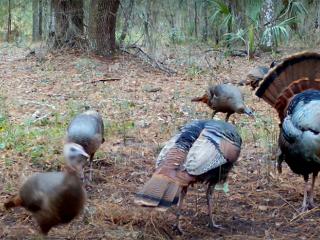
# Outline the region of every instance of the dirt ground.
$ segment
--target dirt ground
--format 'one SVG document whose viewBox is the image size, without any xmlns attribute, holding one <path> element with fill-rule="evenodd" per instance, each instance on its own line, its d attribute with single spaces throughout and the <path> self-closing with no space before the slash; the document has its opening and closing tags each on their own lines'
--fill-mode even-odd
<svg viewBox="0 0 320 240">
<path fill-rule="evenodd" d="M 303 196 L 303 178 L 292 173 L 285 163 L 281 176 L 276 172 L 274 160 L 278 118 L 274 111 L 254 94 L 248 86 L 240 87 L 244 93 L 247 105 L 256 111 L 256 120 L 235 114 L 229 119 L 237 125 L 243 139 L 242 154 L 228 179 L 230 191 L 226 194 L 217 190 L 214 195 L 214 212 L 217 222 L 225 228 L 212 231 L 207 224 L 207 209 L 205 197 L 205 186 L 200 184 L 190 187 L 183 210 L 182 225 L 185 232 L 181 237 L 171 228 L 175 221 L 175 209 L 170 209 L 166 212 L 151 211 L 134 205 L 133 200 L 134 194 L 152 174 L 155 166 L 154 160 L 162 145 L 183 124 L 193 119 L 205 119 L 210 117 L 211 112 L 206 106 L 189 102 L 191 98 L 203 94 L 207 85 L 219 82 L 236 83 L 244 79 L 251 68 L 258 65 L 269 65 L 272 59 L 270 55 L 263 55 L 250 62 L 242 57 L 222 57 L 213 52 L 204 58 L 195 54 L 198 63 L 208 64 L 211 68 L 202 68 L 196 65 L 188 66 L 178 61 L 171 65 L 179 73 L 173 76 L 169 76 L 128 54 L 119 54 L 111 59 L 71 52 L 60 54 L 51 52 L 44 59 L 33 56 L 26 58 L 28 51 L 24 49 L 4 47 L 0 49 L 0 113 L 6 112 L 12 129 L 25 123 L 36 115 L 46 120 L 48 124 L 39 125 L 51 134 L 35 136 L 25 143 L 34 147 L 38 145 L 44 146 L 41 155 L 34 157 L 32 148 L 17 152 L 14 147 L 0 149 L 0 203 L 14 194 L 25 177 L 34 172 L 60 170 L 63 161 L 61 152 L 65 128 L 72 113 L 82 111 L 87 107 L 98 109 L 103 116 L 106 124 L 106 140 L 96 156 L 93 186 L 87 191 L 88 199 L 85 211 L 70 224 L 53 228 L 47 239 L 248 239 L 319 239 L 320 227 L 319 223 L 320 209 L 316 208 L 304 214 L 298 214 Z M 7 212 L 0 206 L 0 239 L 40 239 L 36 225 L 28 213 L 22 208 Z M 316 203 L 320 205 L 320 195 L 316 184 Z M 51 132 L 59 125 L 61 129 L 54 134 Z M 219 113 L 216 118 L 224 118 Z"/>
</svg>

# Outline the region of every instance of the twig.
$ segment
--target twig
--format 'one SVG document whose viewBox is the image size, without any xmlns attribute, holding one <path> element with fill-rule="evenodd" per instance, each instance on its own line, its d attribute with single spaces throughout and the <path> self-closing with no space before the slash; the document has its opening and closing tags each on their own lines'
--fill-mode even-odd
<svg viewBox="0 0 320 240">
<path fill-rule="evenodd" d="M 281 199 L 282 200 L 287 204 L 298 213 L 300 212 L 290 203 L 279 194 L 278 195 Z"/>
<path fill-rule="evenodd" d="M 89 82 L 82 82 L 75 85 L 78 86 L 88 84 L 94 84 L 100 82 L 108 82 L 115 81 L 119 81 L 122 79 L 118 78 L 107 78 L 103 79 L 93 80 Z"/>
<path fill-rule="evenodd" d="M 291 223 L 300 218 L 310 214 L 316 212 L 320 210 L 320 208 L 314 208 L 309 211 L 303 212 L 294 217 L 290 220 L 290 224 Z"/>
<path fill-rule="evenodd" d="M 119 81 L 122 79 L 118 78 L 104 78 L 106 79 L 102 79 L 94 80 L 88 83 L 106 82 L 113 81 Z"/>
<path fill-rule="evenodd" d="M 176 74 L 177 72 L 177 71 L 166 66 L 164 64 L 153 58 L 145 52 L 139 47 L 135 45 L 130 45 L 132 46 L 127 47 L 127 49 L 136 49 L 138 53 L 132 54 L 139 57 L 139 53 L 143 56 L 141 57 L 140 55 L 140 58 L 144 60 L 154 67 L 171 75 Z M 127 53 L 131 54 L 133 53 L 131 53 L 125 49 L 121 50 Z"/>
<path fill-rule="evenodd" d="M 47 114 L 46 114 L 40 117 L 34 119 L 33 121 L 34 123 L 39 121 L 43 121 L 42 120 L 47 118 L 53 113 L 49 113 Z"/>
<path fill-rule="evenodd" d="M 93 162 L 97 162 L 109 160 L 106 158 L 102 158 L 100 159 L 94 159 Z M 110 165 L 111 165 L 111 164 L 110 163 Z"/>
</svg>

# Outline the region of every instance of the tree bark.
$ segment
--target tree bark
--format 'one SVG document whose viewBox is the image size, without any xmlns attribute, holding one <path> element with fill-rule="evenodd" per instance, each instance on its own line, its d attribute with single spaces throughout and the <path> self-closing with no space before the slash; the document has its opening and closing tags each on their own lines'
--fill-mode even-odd
<svg viewBox="0 0 320 240">
<path fill-rule="evenodd" d="M 130 0 L 129 2 L 127 12 L 125 9 L 124 12 L 124 23 L 122 31 L 120 37 L 119 41 L 119 45 L 122 46 L 125 39 L 127 35 L 129 27 L 129 21 L 131 17 L 133 9 L 134 4 L 134 0 Z"/>
<path fill-rule="evenodd" d="M 33 26 L 32 37 L 33 41 L 36 41 L 41 40 L 42 34 L 42 0 L 34 0 L 32 1 L 33 15 Z"/>
<path fill-rule="evenodd" d="M 54 47 L 60 47 L 66 45 L 73 46 L 77 45 L 77 41 L 80 39 L 83 34 L 84 29 L 83 20 L 84 16 L 83 7 L 83 0 L 63 0 L 65 1 L 57 0 L 52 0 L 52 15 L 53 13 L 52 20 L 53 18 L 51 34 L 49 34 L 49 37 L 54 37 Z"/>
<path fill-rule="evenodd" d="M 150 32 L 149 27 L 151 21 L 150 17 L 151 7 L 151 0 L 146 0 L 145 18 L 144 21 L 144 30 L 146 38 L 147 44 L 147 46 L 152 53 L 152 44 Z"/>
<path fill-rule="evenodd" d="M 40 39 L 42 39 L 42 35 L 43 29 L 42 31 L 43 25 L 42 27 L 43 17 L 43 1 L 41 0 L 39 0 L 39 33 Z"/>
<path fill-rule="evenodd" d="M 197 4 L 197 0 L 195 0 L 194 3 L 194 29 L 195 37 L 198 38 L 198 15 Z"/>
<path fill-rule="evenodd" d="M 206 0 L 204 0 L 203 7 L 203 12 L 204 22 L 203 33 L 202 38 L 204 42 L 207 42 L 208 38 L 208 1 Z"/>
<path fill-rule="evenodd" d="M 272 21 L 274 17 L 274 8 L 273 1 L 271 0 L 265 0 L 264 15 L 264 22 L 266 23 L 270 23 L 265 27 L 272 27 L 273 23 Z M 272 49 L 273 45 L 273 43 L 272 38 L 273 40 L 272 32 L 270 31 L 264 44 L 266 49 Z"/>
<path fill-rule="evenodd" d="M 89 24 L 89 36 L 91 48 L 97 53 L 102 55 L 109 56 L 113 54 L 116 48 L 115 36 L 116 22 L 117 11 L 121 0 L 107 0 L 109 1 L 101 0 L 91 0 L 91 4 Z"/>
<path fill-rule="evenodd" d="M 11 34 L 12 28 L 11 29 L 12 20 L 11 5 L 11 0 L 8 0 L 8 15 L 7 30 L 7 42 L 10 42 L 11 38 Z"/>
</svg>

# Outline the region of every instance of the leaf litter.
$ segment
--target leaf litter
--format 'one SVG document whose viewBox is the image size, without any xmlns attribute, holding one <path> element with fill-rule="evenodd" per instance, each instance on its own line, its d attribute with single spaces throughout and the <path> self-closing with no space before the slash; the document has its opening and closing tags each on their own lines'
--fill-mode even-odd
<svg viewBox="0 0 320 240">
<path fill-rule="evenodd" d="M 236 83 L 244 79 L 251 68 L 258 65 L 269 65 L 272 59 L 268 54 L 264 55 L 251 62 L 239 57 L 223 57 L 212 54 L 206 54 L 206 61 L 194 52 L 193 65 L 185 64 L 182 56 L 176 56 L 177 62 L 169 62 L 179 72 L 171 77 L 134 57 L 124 53 L 108 59 L 72 51 L 60 53 L 54 52 L 41 61 L 35 58 L 26 58 L 26 50 L 19 48 L 1 48 L 0 53 L 0 87 L 0 202 L 4 202 L 6 198 L 15 193 L 25 178 L 35 172 L 59 170 L 63 164 L 62 153 L 63 140 L 66 128 L 71 118 L 76 114 L 88 108 L 97 109 L 103 115 L 106 128 L 106 141 L 96 155 L 93 186 L 88 192 L 88 200 L 85 211 L 70 224 L 54 228 L 49 234 L 49 239 L 251 239 L 316 239 L 320 230 L 319 219 L 319 207 L 301 216 L 297 211 L 302 201 L 303 179 L 291 172 L 285 164 L 281 176 L 276 172 L 275 159 L 278 120 L 275 112 L 261 100 L 259 100 L 247 86 L 239 88 L 244 92 L 247 105 L 253 108 L 257 114 L 256 121 L 236 114 L 230 118 L 238 128 L 244 141 L 241 155 L 228 180 L 228 195 L 219 190 L 214 193 L 214 212 L 217 222 L 225 228 L 213 231 L 208 228 L 205 194 L 205 186 L 199 184 L 190 188 L 183 208 L 182 225 L 185 232 L 183 236 L 177 235 L 171 227 L 175 222 L 174 208 L 164 213 L 138 207 L 133 204 L 134 194 L 152 174 L 155 166 L 154 160 L 164 143 L 185 123 L 194 119 L 210 119 L 211 112 L 205 105 L 190 103 L 191 98 L 203 94 L 209 84 L 225 82 Z M 8 213 L 0 207 L 0 239 L 33 239 L 38 236 L 37 229 L 29 214 L 21 208 Z M 316 191 L 316 204 L 320 198 L 319 191 Z M 120 79 L 113 81 L 96 81 L 102 79 Z M 218 118 L 223 119 L 223 115 L 218 114 Z M 285 50 L 286 54 L 293 50 Z M 206 66 L 209 61 L 211 67 Z"/>
</svg>

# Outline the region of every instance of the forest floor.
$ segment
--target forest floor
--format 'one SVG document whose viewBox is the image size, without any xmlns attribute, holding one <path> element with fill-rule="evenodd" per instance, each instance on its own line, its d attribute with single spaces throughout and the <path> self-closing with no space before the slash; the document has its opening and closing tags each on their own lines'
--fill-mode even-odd
<svg viewBox="0 0 320 240">
<path fill-rule="evenodd" d="M 219 82 L 236 83 L 244 79 L 251 68 L 258 65 L 269 65 L 273 58 L 268 55 L 263 55 L 251 62 L 242 57 L 226 57 L 216 52 L 207 53 L 205 57 L 199 52 L 179 58 L 194 62 L 190 65 L 177 61 L 169 66 L 179 71 L 175 76 L 169 76 L 128 54 L 119 54 L 110 59 L 87 55 L 76 52 L 50 53 L 43 58 L 26 56 L 29 50 L 2 45 L 0 54 L 0 204 L 15 193 L 23 180 L 34 172 L 59 170 L 63 165 L 62 151 L 64 134 L 67 126 L 73 116 L 88 107 L 98 109 L 104 117 L 106 129 L 106 141 L 95 156 L 93 188 L 89 189 L 86 210 L 70 224 L 54 228 L 50 231 L 48 239 L 313 239 L 319 239 L 320 226 L 319 222 L 320 208 L 316 208 L 304 214 L 299 214 L 303 196 L 303 178 L 292 173 L 284 163 L 283 172 L 280 176 L 275 169 L 275 158 L 278 124 L 277 114 L 246 86 L 240 88 L 244 92 L 247 105 L 256 111 L 256 120 L 235 114 L 229 119 L 236 124 L 243 138 L 242 154 L 228 179 L 230 192 L 214 191 L 214 212 L 217 222 L 225 228 L 211 231 L 207 224 L 207 210 L 205 196 L 205 186 L 200 184 L 190 187 L 183 210 L 182 225 L 185 232 L 181 237 L 171 228 L 175 221 L 175 208 L 164 212 L 152 211 L 133 205 L 134 194 L 151 175 L 155 167 L 155 158 L 164 142 L 169 139 L 180 126 L 193 119 L 210 119 L 211 111 L 204 105 L 189 102 L 191 98 L 203 94 L 207 86 Z M 36 224 L 23 208 L 7 212 L 0 206 L 0 239 L 39 239 Z M 320 207 L 320 191 L 316 184 L 316 202 Z M 281 53 L 285 55 L 295 50 L 287 50 Z M 223 119 L 224 115 L 218 113 L 217 118 Z M 170 56 L 171 60 L 180 56 Z"/>
</svg>

